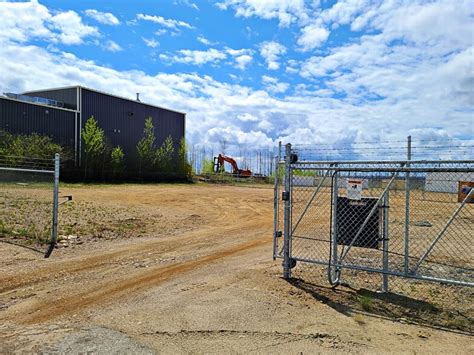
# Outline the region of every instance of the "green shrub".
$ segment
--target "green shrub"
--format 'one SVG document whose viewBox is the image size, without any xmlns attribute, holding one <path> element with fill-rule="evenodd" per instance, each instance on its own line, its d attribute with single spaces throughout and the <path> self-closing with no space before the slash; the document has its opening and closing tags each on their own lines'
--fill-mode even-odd
<svg viewBox="0 0 474 355">
<path fill-rule="evenodd" d="M 5 132 L 0 132 L 0 156 L 2 156 L 6 163 L 13 165 L 22 164 L 27 158 L 52 159 L 56 153 L 60 154 L 62 160 L 66 160 L 70 158 L 70 152 L 58 144 L 53 142 L 51 137 L 35 133 L 28 135 L 15 135 Z"/>
<path fill-rule="evenodd" d="M 116 147 L 112 149 L 110 156 L 110 163 L 112 167 L 112 171 L 115 178 L 116 177 L 121 174 L 124 169 L 124 158 L 125 154 L 120 146 L 116 146 Z"/>
<path fill-rule="evenodd" d="M 202 162 L 202 173 L 205 174 L 210 174 L 214 173 L 214 161 L 211 159 L 204 159 Z"/>
</svg>

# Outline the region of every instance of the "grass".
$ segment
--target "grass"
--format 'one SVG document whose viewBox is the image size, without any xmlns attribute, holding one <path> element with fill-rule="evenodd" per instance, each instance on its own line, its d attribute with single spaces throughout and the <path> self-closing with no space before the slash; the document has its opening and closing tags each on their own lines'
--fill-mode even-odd
<svg viewBox="0 0 474 355">
<path fill-rule="evenodd" d="M 363 310 L 367 312 L 371 312 L 373 309 L 373 301 L 371 297 L 367 295 L 359 295 L 357 298 L 357 300 L 360 306 Z"/>
</svg>

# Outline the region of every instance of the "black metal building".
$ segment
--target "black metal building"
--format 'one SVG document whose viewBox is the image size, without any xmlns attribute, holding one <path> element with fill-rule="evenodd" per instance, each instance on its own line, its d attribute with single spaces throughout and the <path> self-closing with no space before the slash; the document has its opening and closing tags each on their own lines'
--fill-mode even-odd
<svg viewBox="0 0 474 355">
<path fill-rule="evenodd" d="M 8 94 L 4 97 L 0 97 L 0 129 L 15 134 L 27 134 L 36 133 L 50 136 L 57 142 L 73 150 L 76 166 L 81 166 L 82 158 L 82 152 L 81 131 L 89 117 L 94 116 L 100 128 L 104 130 L 105 136 L 110 146 L 119 146 L 123 149 L 128 166 L 134 166 L 133 162 L 137 160 L 136 145 L 142 136 L 146 118 L 151 117 L 155 128 L 156 143 L 159 147 L 170 134 L 177 149 L 181 139 L 185 136 L 185 113 L 180 112 L 144 103 L 138 100 L 134 100 L 121 97 L 79 86 L 68 87 L 26 92 L 20 95 Z"/>
</svg>

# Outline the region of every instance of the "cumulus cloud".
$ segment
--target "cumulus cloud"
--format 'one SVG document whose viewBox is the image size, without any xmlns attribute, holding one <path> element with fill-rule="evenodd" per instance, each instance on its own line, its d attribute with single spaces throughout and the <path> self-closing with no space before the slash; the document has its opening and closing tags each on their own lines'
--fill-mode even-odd
<svg viewBox="0 0 474 355">
<path fill-rule="evenodd" d="M 285 54 L 287 51 L 286 47 L 279 43 L 274 41 L 270 41 L 268 42 L 264 42 L 260 44 L 260 53 L 262 57 L 263 57 L 267 64 L 267 68 L 270 70 L 275 70 L 279 69 L 280 65 L 279 60 L 280 56 Z"/>
<path fill-rule="evenodd" d="M 69 45 L 75 45 L 83 43 L 85 38 L 99 35 L 97 28 L 90 26 L 84 24 L 80 16 L 75 11 L 58 12 L 53 15 L 45 6 L 40 4 L 35 0 L 30 2 L 0 2 L 0 38 L 22 42 L 28 41 L 32 39 L 42 39 L 54 42 L 59 42 Z"/>
<path fill-rule="evenodd" d="M 146 92 L 146 99 L 150 103 L 187 112 L 187 138 L 193 143 L 213 143 L 225 138 L 228 142 L 258 146 L 275 144 L 278 140 L 295 142 L 332 144 L 383 139 L 402 139 L 409 133 L 419 135 L 429 131 L 429 139 L 438 137 L 473 136 L 472 114 L 474 105 L 472 61 L 473 53 L 471 32 L 473 11 L 467 0 L 454 3 L 448 0 L 421 4 L 417 2 L 377 2 L 375 15 L 369 9 L 330 16 L 321 11 L 316 14 L 322 18 L 320 24 L 332 32 L 334 23 L 368 31 L 343 45 L 335 44 L 305 57 L 305 53 L 298 53 L 299 57 L 284 61 L 288 49 L 278 42 L 265 42 L 257 47 L 268 68 L 275 70 L 284 62 L 287 73 L 277 76 L 278 72 L 262 77 L 262 88 L 223 82 L 205 74 L 180 72 L 172 74 L 159 72 L 152 75 L 139 70 L 120 70 L 103 66 L 59 49 L 43 48 L 35 44 L 34 39 L 46 39 L 52 43 L 84 41 L 87 37 L 97 35 L 97 31 L 68 31 L 60 27 L 70 20 L 76 28 L 80 17 L 67 12 L 52 12 L 36 2 L 24 3 L 0 3 L 0 91 L 20 92 L 50 86 L 84 85 L 115 94 L 133 98 L 135 92 Z M 254 54 L 249 49 L 224 48 L 201 51 L 185 50 L 162 54 L 167 61 L 196 65 L 220 62 L 237 66 L 240 60 L 247 61 Z M 300 73 L 302 82 L 293 88 L 281 77 L 296 72 Z M 300 25 L 303 29 L 317 22 L 312 19 Z M 63 18 L 52 18 L 64 13 Z M 253 60 L 262 60 L 257 55 Z"/>
<path fill-rule="evenodd" d="M 149 21 L 158 24 L 167 28 L 177 30 L 175 29 L 182 28 L 193 29 L 194 27 L 190 25 L 190 24 L 186 22 L 173 19 L 167 19 L 161 16 L 152 15 L 144 14 L 137 14 L 136 19 L 138 20 Z"/>
<path fill-rule="evenodd" d="M 221 10 L 226 10 L 230 8 L 234 9 L 237 17 L 250 17 L 254 16 L 266 19 L 278 19 L 280 26 L 286 27 L 297 20 L 302 19 L 304 20 L 308 18 L 307 9 L 304 0 L 225 0 L 216 4 Z"/>
<path fill-rule="evenodd" d="M 326 28 L 322 26 L 322 24 L 317 22 L 317 23 L 312 24 L 302 28 L 300 37 L 298 38 L 297 43 L 303 51 L 308 51 L 321 46 L 328 38 L 330 33 Z"/>
<path fill-rule="evenodd" d="M 86 16 L 92 18 L 98 22 L 102 24 L 109 25 L 119 25 L 120 23 L 119 19 L 114 15 L 111 13 L 107 13 L 98 11 L 94 9 L 86 9 L 85 12 Z"/>
<path fill-rule="evenodd" d="M 283 93 L 287 91 L 289 87 L 289 83 L 278 82 L 280 81 L 276 78 L 264 75 L 263 77 L 262 75 L 262 81 L 267 90 L 267 91 L 275 93 Z"/>
</svg>

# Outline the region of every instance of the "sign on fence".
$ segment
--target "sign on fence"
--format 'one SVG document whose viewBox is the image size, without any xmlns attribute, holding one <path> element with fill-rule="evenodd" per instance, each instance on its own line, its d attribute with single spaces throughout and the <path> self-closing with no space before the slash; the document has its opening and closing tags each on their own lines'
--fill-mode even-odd
<svg viewBox="0 0 474 355">
<path fill-rule="evenodd" d="M 361 200 L 362 196 L 362 192 L 363 180 L 359 179 L 346 179 L 347 197 L 348 199 L 353 200 Z"/>
</svg>

